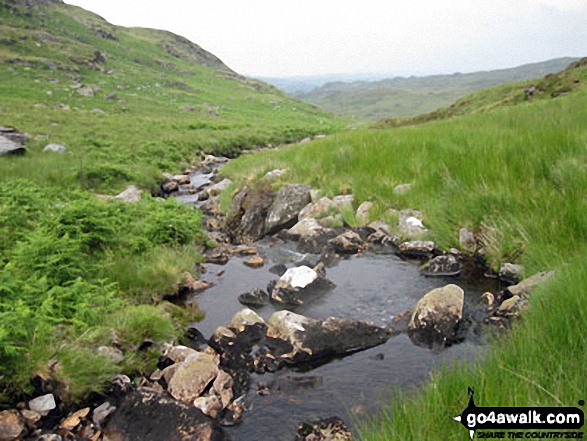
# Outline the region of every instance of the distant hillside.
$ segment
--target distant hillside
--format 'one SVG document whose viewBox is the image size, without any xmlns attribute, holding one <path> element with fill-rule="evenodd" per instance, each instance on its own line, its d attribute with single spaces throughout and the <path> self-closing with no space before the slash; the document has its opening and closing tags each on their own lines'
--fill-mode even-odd
<svg viewBox="0 0 587 441">
<path fill-rule="evenodd" d="M 573 58 L 561 58 L 538 63 L 529 64 L 513 68 L 464 74 L 440 75 L 404 78 L 400 77 L 373 82 L 359 81 L 348 83 L 341 82 L 329 83 L 306 93 L 295 93 L 296 96 L 334 113 L 351 116 L 357 119 L 377 120 L 388 117 L 402 117 L 419 115 L 448 105 L 460 98 L 476 91 L 503 84 L 539 77 L 563 69 L 577 59 Z"/>
<path fill-rule="evenodd" d="M 259 79 L 273 85 L 286 92 L 295 95 L 299 93 L 309 92 L 328 83 L 337 82 L 344 82 L 346 83 L 360 81 L 379 81 L 393 76 L 389 74 L 368 73 L 346 74 L 342 73 L 340 74 L 308 75 L 285 77 L 256 77 Z"/>
<path fill-rule="evenodd" d="M 580 89 L 587 89 L 587 57 L 573 62 L 562 71 L 548 74 L 542 78 L 537 78 L 520 82 L 512 83 L 487 89 L 474 93 L 462 98 L 451 105 L 431 112 L 407 118 L 390 118 L 379 121 L 376 126 L 383 127 L 394 127 L 419 124 L 429 121 L 444 119 L 455 116 L 487 112 L 497 108 L 517 105 L 555 98 L 566 95 Z"/>
<path fill-rule="evenodd" d="M 83 154 L 85 165 L 95 160 L 104 166 L 134 168 L 145 164 L 163 168 L 179 168 L 180 163 L 192 161 L 202 151 L 233 154 L 244 148 L 267 144 L 294 141 L 316 133 L 326 133 L 344 127 L 342 121 L 311 105 L 289 96 L 270 85 L 235 73 L 218 58 L 185 38 L 166 31 L 114 26 L 95 14 L 57 0 L 0 0 L 0 125 L 13 126 L 32 135 L 28 151 L 35 152 L 48 142 L 65 144 L 71 152 Z"/>
</svg>

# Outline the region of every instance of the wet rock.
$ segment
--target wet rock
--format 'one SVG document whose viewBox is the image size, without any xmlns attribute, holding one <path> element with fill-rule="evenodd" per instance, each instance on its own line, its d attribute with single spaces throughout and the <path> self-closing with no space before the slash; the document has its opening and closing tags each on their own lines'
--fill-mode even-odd
<svg viewBox="0 0 587 441">
<path fill-rule="evenodd" d="M 244 256 L 255 255 L 259 252 L 257 248 L 246 245 L 240 245 L 236 247 L 231 251 L 234 254 L 236 254 Z"/>
<path fill-rule="evenodd" d="M 460 274 L 460 264 L 454 255 L 449 254 L 436 257 L 426 265 L 422 272 L 427 276 L 452 276 Z"/>
<path fill-rule="evenodd" d="M 388 336 L 385 329 L 364 322 L 332 317 L 322 321 L 312 319 L 287 311 L 278 311 L 272 315 L 268 322 L 268 336 L 285 340 L 293 346 L 293 353 L 281 355 L 281 357 L 294 363 L 303 363 L 327 357 L 351 353 L 381 344 L 388 340 Z"/>
<path fill-rule="evenodd" d="M 477 248 L 477 245 L 475 237 L 473 233 L 464 227 L 459 230 L 459 243 L 462 249 L 471 253 L 475 252 Z"/>
<path fill-rule="evenodd" d="M 244 262 L 245 265 L 251 268 L 259 268 L 263 267 L 265 262 L 263 258 L 259 256 L 257 256 L 249 259 L 245 261 Z"/>
<path fill-rule="evenodd" d="M 288 230 L 288 234 L 296 238 L 300 238 L 317 235 L 324 231 L 324 229 L 319 223 L 316 219 L 311 218 L 307 218 L 300 221 Z"/>
<path fill-rule="evenodd" d="M 228 255 L 222 250 L 220 249 L 216 249 L 211 252 L 206 254 L 205 255 L 205 259 L 206 263 L 209 263 L 219 265 L 224 265 L 228 263 L 229 259 Z"/>
<path fill-rule="evenodd" d="M 337 417 L 330 417 L 332 418 L 323 419 L 316 422 L 306 422 L 302 423 L 298 426 L 295 438 L 295 441 L 352 441 L 352 434 L 341 418 Z"/>
<path fill-rule="evenodd" d="M 402 333 L 407 332 L 411 319 L 413 312 L 412 310 L 408 310 L 397 314 L 392 318 L 391 324 L 394 332 L 397 333 Z"/>
<path fill-rule="evenodd" d="M 251 291 L 240 295 L 239 295 L 238 299 L 241 304 L 251 307 L 261 307 L 267 305 L 269 302 L 269 294 L 264 291 L 259 289 L 260 288 L 256 288 Z"/>
<path fill-rule="evenodd" d="M 138 202 L 141 198 L 142 191 L 136 187 L 131 185 L 127 187 L 124 191 L 114 197 L 120 200 L 125 203 L 131 203 Z"/>
<path fill-rule="evenodd" d="M 215 184 L 208 188 L 207 192 L 210 197 L 218 196 L 218 195 L 224 191 L 231 185 L 232 185 L 232 181 L 228 179 L 225 179 L 220 182 Z"/>
<path fill-rule="evenodd" d="M 186 402 L 191 402 L 201 395 L 206 388 L 216 377 L 218 373 L 218 359 L 213 355 L 201 352 L 198 352 L 187 357 L 180 365 L 175 372 L 168 385 L 168 390 L 175 399 Z"/>
<path fill-rule="evenodd" d="M 411 258 L 430 258 L 436 247 L 435 243 L 431 241 L 408 241 L 410 242 L 405 242 L 399 245 L 400 255 Z"/>
<path fill-rule="evenodd" d="M 223 407 L 221 402 L 219 398 L 215 395 L 211 395 L 209 396 L 196 398 L 193 403 L 195 407 L 201 410 L 205 414 L 209 416 L 213 419 L 217 418 L 219 413 Z"/>
<path fill-rule="evenodd" d="M 164 183 L 161 186 L 162 191 L 167 194 L 170 194 L 179 190 L 179 184 L 175 181 L 171 180 Z"/>
<path fill-rule="evenodd" d="M 355 216 L 358 223 L 362 226 L 364 226 L 368 224 L 370 219 L 370 212 L 372 208 L 374 205 L 373 203 L 369 201 L 364 201 L 358 208 Z"/>
<path fill-rule="evenodd" d="M 106 419 L 113 413 L 116 411 L 116 407 L 111 405 L 109 402 L 105 402 L 94 409 L 92 416 L 92 421 L 99 426 L 103 424 Z"/>
<path fill-rule="evenodd" d="M 444 287 L 432 290 L 419 300 L 414 309 L 408 328 L 408 333 L 412 341 L 418 345 L 428 347 L 443 347 L 455 341 L 457 334 L 457 329 L 462 317 L 464 301 L 464 291 L 458 286 L 451 284 Z"/>
<path fill-rule="evenodd" d="M 255 312 L 249 308 L 245 308 L 237 313 L 235 315 L 231 320 L 228 327 L 234 329 L 241 331 L 247 326 L 251 326 L 258 323 L 265 324 L 264 320 Z"/>
<path fill-rule="evenodd" d="M 233 397 L 233 379 L 229 374 L 222 370 L 220 370 L 213 384 L 213 390 L 220 398 L 223 408 L 227 407 L 230 403 Z"/>
<path fill-rule="evenodd" d="M 488 311 L 492 310 L 495 306 L 495 297 L 492 293 L 488 292 L 485 292 L 481 297 L 481 301 L 485 306 Z"/>
<path fill-rule="evenodd" d="M 270 293 L 272 301 L 279 303 L 291 305 L 299 305 L 303 303 L 305 297 L 313 296 L 324 290 L 331 288 L 331 283 L 319 275 L 315 270 L 305 266 L 301 266 L 288 269 L 277 281 L 269 284 L 268 290 Z"/>
<path fill-rule="evenodd" d="M 47 395 L 40 396 L 28 402 L 29 409 L 43 416 L 46 416 L 52 410 L 56 408 L 55 398 L 53 394 L 45 394 Z"/>
<path fill-rule="evenodd" d="M 104 434 L 109 441 L 158 441 L 162 440 L 171 441 L 224 441 L 228 439 L 219 425 L 205 415 L 191 403 L 182 403 L 157 393 L 142 391 L 137 391 L 125 397 L 119 408 L 105 427 Z"/>
<path fill-rule="evenodd" d="M 499 279 L 506 282 L 511 283 L 516 283 L 521 280 L 522 275 L 524 271 L 524 266 L 520 265 L 508 263 L 503 263 L 500 268 L 498 275 Z"/>
<path fill-rule="evenodd" d="M 348 254 L 355 254 L 368 248 L 367 244 L 366 244 L 356 232 L 348 231 L 327 242 L 336 252 Z"/>
<path fill-rule="evenodd" d="M 186 271 L 180 277 L 180 281 L 178 284 L 177 290 L 178 294 L 183 295 L 190 293 L 200 293 L 212 286 L 211 282 L 200 281 L 195 279 L 192 274 Z"/>
<path fill-rule="evenodd" d="M 396 186 L 393 190 L 393 193 L 397 195 L 402 195 L 408 193 L 411 189 L 411 184 L 407 183 L 405 184 L 400 184 Z"/>
<path fill-rule="evenodd" d="M 244 407 L 242 403 L 238 402 L 236 400 L 230 404 L 225 410 L 223 418 L 220 423 L 224 426 L 233 426 L 239 423 L 242 419 L 244 411 Z"/>
<path fill-rule="evenodd" d="M 311 187 L 306 185 L 296 184 L 292 184 L 281 188 L 278 192 L 268 212 L 265 225 L 265 230 L 266 234 L 273 234 L 283 229 L 289 228 L 293 226 L 297 223 L 299 213 L 311 200 L 310 195 Z"/>
<path fill-rule="evenodd" d="M 76 428 L 88 415 L 90 412 L 90 408 L 88 407 L 77 411 L 70 416 L 65 419 L 60 425 L 60 429 L 72 430 Z"/>
<path fill-rule="evenodd" d="M 66 153 L 67 151 L 66 147 L 62 145 L 58 144 L 48 144 L 43 148 L 43 152 L 50 151 L 50 152 L 61 153 Z"/>
<path fill-rule="evenodd" d="M 530 292 L 537 286 L 545 282 L 555 275 L 555 271 L 550 271 L 548 272 L 540 272 L 526 279 L 515 285 L 509 287 L 505 290 L 513 296 L 527 297 Z"/>
<path fill-rule="evenodd" d="M 20 416 L 18 412 L 14 410 L 7 410 L 0 412 L 0 441 L 12 441 L 20 438 L 20 435 L 24 433 L 25 429 L 25 425 Z"/>
<path fill-rule="evenodd" d="M 261 238 L 265 232 L 265 221 L 268 212 L 273 202 L 274 194 L 270 188 L 259 188 L 255 190 L 246 187 L 235 196 L 227 214 L 225 224 L 225 230 L 235 244 L 249 244 Z"/>
<path fill-rule="evenodd" d="M 63 439 L 60 435 L 56 434 L 43 434 L 36 440 L 39 441 L 63 441 Z"/>
<path fill-rule="evenodd" d="M 303 253 L 320 254 L 329 247 L 329 241 L 337 236 L 340 230 L 335 229 L 323 229 L 319 230 L 314 230 L 315 234 L 303 236 L 299 237 L 297 248 L 298 251 Z M 305 220 L 301 222 L 307 221 Z"/>
<path fill-rule="evenodd" d="M 190 356 L 198 353 L 198 351 L 188 347 L 180 345 L 171 348 L 169 351 L 165 351 L 165 356 L 169 358 L 172 362 L 178 364 L 184 361 Z"/>
</svg>

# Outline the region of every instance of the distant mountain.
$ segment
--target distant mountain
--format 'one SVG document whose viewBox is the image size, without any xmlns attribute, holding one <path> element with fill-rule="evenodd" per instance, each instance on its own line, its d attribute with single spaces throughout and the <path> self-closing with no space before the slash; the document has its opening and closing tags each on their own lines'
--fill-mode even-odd
<svg viewBox="0 0 587 441">
<path fill-rule="evenodd" d="M 503 84 L 531 79 L 562 70 L 578 58 L 560 58 L 542 62 L 523 65 L 515 68 L 461 74 L 439 75 L 419 77 L 399 77 L 375 81 L 331 82 L 307 92 L 298 92 L 294 95 L 333 113 L 351 116 L 357 119 L 376 120 L 386 118 L 413 116 L 429 112 L 448 105 L 460 98 L 476 91 Z"/>
<path fill-rule="evenodd" d="M 295 76 L 278 78 L 276 77 L 256 77 L 259 79 L 272 85 L 288 93 L 293 94 L 307 92 L 320 87 L 328 83 L 335 82 L 375 81 L 389 78 L 392 74 L 370 73 L 347 74 L 341 73 L 339 74 L 311 75 L 307 76 Z"/>
</svg>

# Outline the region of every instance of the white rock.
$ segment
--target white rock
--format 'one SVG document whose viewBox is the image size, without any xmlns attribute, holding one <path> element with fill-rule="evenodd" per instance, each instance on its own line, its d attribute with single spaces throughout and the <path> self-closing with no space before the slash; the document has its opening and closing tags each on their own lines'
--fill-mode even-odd
<svg viewBox="0 0 587 441">
<path fill-rule="evenodd" d="M 299 266 L 301 267 L 290 268 L 281 276 L 280 280 L 286 283 L 290 286 L 296 288 L 304 288 L 315 281 L 318 277 L 317 272 L 310 268 L 306 266 Z"/>
<path fill-rule="evenodd" d="M 229 187 L 232 183 L 232 181 L 228 179 L 225 179 L 220 182 L 210 187 L 207 191 L 209 195 L 209 196 L 213 197 L 218 195 Z"/>
<path fill-rule="evenodd" d="M 285 174 L 287 170 L 283 169 L 276 169 L 269 172 L 265 175 L 265 178 L 269 180 L 275 179 Z"/>
<path fill-rule="evenodd" d="M 255 312 L 247 307 L 235 314 L 228 326 L 230 328 L 239 329 L 244 326 L 249 326 L 253 325 L 257 323 L 264 323 L 264 320 Z"/>
<path fill-rule="evenodd" d="M 290 234 L 298 236 L 314 236 L 320 233 L 324 229 L 317 220 L 313 218 L 306 218 L 298 222 L 298 223 L 288 230 Z"/>
<path fill-rule="evenodd" d="M 424 228 L 424 226 L 422 222 L 418 218 L 414 217 L 408 217 L 405 222 L 408 227 L 415 228 Z"/>
<path fill-rule="evenodd" d="M 45 416 L 52 410 L 56 408 L 56 403 L 53 394 L 47 394 L 42 396 L 41 396 L 29 401 L 29 409 L 40 414 L 40 415 Z"/>
<path fill-rule="evenodd" d="M 59 153 L 65 153 L 67 150 L 65 146 L 58 144 L 47 144 L 43 149 L 44 153 L 45 151 L 49 151 Z"/>
</svg>

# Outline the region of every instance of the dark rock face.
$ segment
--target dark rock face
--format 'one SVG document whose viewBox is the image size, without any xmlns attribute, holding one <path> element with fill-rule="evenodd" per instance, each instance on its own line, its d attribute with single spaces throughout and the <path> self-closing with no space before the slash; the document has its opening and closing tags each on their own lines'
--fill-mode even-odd
<svg viewBox="0 0 587 441">
<path fill-rule="evenodd" d="M 270 188 L 262 187 L 255 189 L 251 189 L 245 186 L 235 197 L 227 214 L 225 224 L 225 232 L 230 236 L 233 243 L 240 244 L 249 244 L 259 239 L 264 235 L 265 229 L 265 220 L 274 199 L 274 194 Z"/>
<path fill-rule="evenodd" d="M 137 440 L 150 441 L 166 440 L 171 441 L 221 441 L 228 440 L 221 427 L 192 405 L 182 403 L 160 394 L 142 391 L 136 391 L 125 397 L 116 413 L 112 417 L 105 428 L 104 433 L 110 441 L 133 441 Z"/>
<path fill-rule="evenodd" d="M 366 244 L 356 232 L 350 231 L 341 234 L 328 242 L 329 245 L 336 251 L 340 253 L 351 254 L 355 254 L 368 248 Z"/>
<path fill-rule="evenodd" d="M 265 227 L 266 234 L 273 234 L 283 229 L 292 227 L 297 222 L 299 213 L 311 200 L 310 194 L 311 190 L 310 186 L 298 184 L 292 184 L 281 188 L 278 192 L 268 212 Z"/>
</svg>

